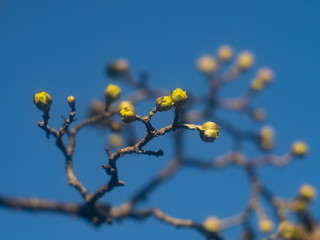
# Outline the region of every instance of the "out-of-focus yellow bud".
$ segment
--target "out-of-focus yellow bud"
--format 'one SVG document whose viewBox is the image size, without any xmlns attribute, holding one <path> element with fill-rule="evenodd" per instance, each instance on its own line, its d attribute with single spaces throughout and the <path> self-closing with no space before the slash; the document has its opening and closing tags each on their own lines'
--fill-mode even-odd
<svg viewBox="0 0 320 240">
<path fill-rule="evenodd" d="M 120 147 L 122 145 L 123 141 L 123 140 L 121 136 L 122 135 L 116 134 L 111 134 L 109 140 L 110 147 L 111 146 L 115 148 Z"/>
<path fill-rule="evenodd" d="M 119 99 L 121 92 L 121 88 L 119 86 L 111 84 L 110 84 L 106 87 L 105 91 L 105 95 L 107 102 L 113 102 Z"/>
<path fill-rule="evenodd" d="M 70 107 L 73 108 L 75 107 L 75 102 L 76 104 L 75 98 L 73 96 L 69 96 L 67 99 L 67 101 Z"/>
<path fill-rule="evenodd" d="M 253 111 L 253 116 L 254 120 L 259 121 L 263 121 L 265 118 L 266 113 L 265 112 L 263 109 L 258 109 L 260 108 L 256 109 Z"/>
<path fill-rule="evenodd" d="M 298 193 L 301 198 L 308 200 L 310 200 L 314 198 L 316 194 L 316 191 L 313 186 L 306 184 L 302 186 L 301 186 L 299 190 L 299 193 Z"/>
<path fill-rule="evenodd" d="M 130 123 L 136 120 L 136 115 L 134 107 L 133 106 L 131 107 L 126 107 L 120 110 L 120 112 L 121 120 L 126 123 Z"/>
<path fill-rule="evenodd" d="M 213 57 L 209 55 L 204 55 L 199 58 L 197 62 L 197 67 L 199 71 L 209 74 L 211 74 L 215 72 L 217 68 L 217 63 L 214 57 Z"/>
<path fill-rule="evenodd" d="M 297 238 L 299 235 L 299 229 L 289 221 L 287 220 L 285 221 L 283 221 L 279 224 L 278 229 L 279 235 L 283 238 L 289 240 Z"/>
<path fill-rule="evenodd" d="M 158 111 L 162 112 L 163 111 L 167 111 L 171 109 L 173 105 L 173 103 L 171 97 L 167 96 L 165 96 L 157 98 L 155 102 L 157 110 Z"/>
<path fill-rule="evenodd" d="M 292 146 L 291 150 L 292 154 L 296 157 L 302 157 L 306 155 L 308 151 L 308 147 L 307 144 L 301 141 L 297 141 L 293 143 Z"/>
<path fill-rule="evenodd" d="M 263 219 L 259 221 L 259 227 L 260 231 L 264 233 L 268 233 L 272 231 L 273 227 L 273 225 L 272 221 L 271 221 L 267 219 Z"/>
<path fill-rule="evenodd" d="M 205 142 L 214 142 L 219 136 L 219 130 L 220 128 L 216 123 L 209 121 L 199 127 L 200 131 L 199 130 L 200 138 Z"/>
<path fill-rule="evenodd" d="M 181 107 L 188 101 L 188 97 L 187 92 L 182 90 L 183 89 L 178 88 L 174 90 L 170 93 L 170 98 L 171 98 L 173 103 L 175 107 Z"/>
<path fill-rule="evenodd" d="M 108 125 L 109 126 L 111 131 L 114 132 L 120 132 L 121 130 L 121 124 L 119 122 L 113 121 L 114 122 L 109 122 Z"/>
<path fill-rule="evenodd" d="M 293 211 L 298 212 L 305 212 L 308 208 L 309 202 L 304 199 L 299 199 L 292 201 L 289 206 L 290 206 Z"/>
<path fill-rule="evenodd" d="M 263 82 L 268 83 L 272 82 L 273 78 L 273 74 L 274 75 L 271 69 L 266 68 L 262 68 L 258 70 L 257 74 L 257 78 L 262 80 Z"/>
<path fill-rule="evenodd" d="M 203 225 L 206 230 L 210 232 L 219 232 L 221 229 L 221 223 L 219 219 L 215 217 L 211 216 L 209 217 L 204 221 Z"/>
<path fill-rule="evenodd" d="M 256 91 L 259 91 L 265 88 L 266 85 L 272 82 L 273 78 L 273 73 L 270 69 L 266 68 L 260 68 L 262 69 L 258 70 L 256 77 L 252 80 L 251 84 L 251 88 Z"/>
<path fill-rule="evenodd" d="M 237 65 L 240 70 L 246 70 L 250 68 L 253 64 L 254 60 L 253 54 L 247 51 L 245 51 L 241 53 L 240 54 L 237 59 Z"/>
<path fill-rule="evenodd" d="M 33 101 L 37 108 L 43 112 L 45 112 L 49 111 L 51 106 L 53 102 L 53 101 L 50 95 L 47 93 L 43 91 L 39 91 L 39 93 L 35 94 L 33 98 Z"/>
<path fill-rule="evenodd" d="M 227 61 L 231 59 L 233 55 L 233 51 L 231 47 L 227 45 L 223 45 L 218 48 L 218 58 L 222 61 Z"/>
<path fill-rule="evenodd" d="M 274 132 L 273 128 L 269 126 L 266 126 L 262 128 L 260 132 L 260 145 L 262 149 L 267 150 L 271 150 L 273 148 L 274 142 Z"/>
<path fill-rule="evenodd" d="M 127 60 L 123 59 L 118 59 L 120 60 L 116 60 L 109 63 L 107 67 L 107 71 L 110 76 L 115 77 L 120 75 L 129 71 L 129 64 Z"/>
<path fill-rule="evenodd" d="M 266 85 L 264 81 L 258 78 L 254 78 L 251 82 L 251 88 L 256 91 L 259 91 L 264 89 L 265 85 Z"/>
</svg>

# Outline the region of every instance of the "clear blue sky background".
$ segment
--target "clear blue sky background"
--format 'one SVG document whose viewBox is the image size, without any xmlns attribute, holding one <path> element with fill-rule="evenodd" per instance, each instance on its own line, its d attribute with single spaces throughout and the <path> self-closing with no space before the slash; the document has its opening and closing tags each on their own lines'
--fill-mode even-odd
<svg viewBox="0 0 320 240">
<path fill-rule="evenodd" d="M 0 194 L 12 196 L 37 197 L 56 200 L 81 202 L 80 195 L 66 184 L 63 156 L 54 145 L 53 139 L 46 140 L 44 134 L 36 125 L 42 114 L 32 104 L 32 96 L 41 89 L 49 92 L 54 99 L 51 125 L 58 127 L 62 121 L 59 115 L 67 113 L 66 97 L 71 94 L 77 98 L 80 119 L 84 119 L 89 100 L 95 97 L 101 98 L 104 88 L 110 81 L 104 76 L 103 67 L 108 60 L 126 57 L 130 62 L 135 75 L 146 69 L 151 75 L 150 83 L 154 86 L 169 89 L 180 87 L 191 90 L 198 94 L 206 91 L 205 81 L 195 70 L 195 60 L 203 53 L 214 53 L 220 44 L 230 44 L 237 51 L 249 49 L 256 55 L 256 66 L 270 66 L 276 73 L 276 83 L 254 101 L 254 105 L 266 107 L 268 114 L 268 123 L 277 129 L 277 154 L 285 153 L 295 139 L 307 140 L 311 149 L 309 157 L 305 160 L 293 162 L 290 166 L 280 169 L 269 167 L 258 170 L 262 181 L 282 197 L 292 197 L 302 183 L 311 183 L 320 191 L 319 172 L 319 150 L 320 120 L 319 106 L 320 74 L 319 67 L 320 43 L 320 1 L 104 1 L 35 1 L 1 0 L 0 5 L 0 104 L 1 108 L 0 131 Z M 234 167 L 217 172 L 183 169 L 169 181 L 154 192 L 145 206 L 157 206 L 173 216 L 201 221 L 209 215 L 215 215 L 222 218 L 235 214 L 242 210 L 248 198 L 249 184 L 243 172 Z M 176 229 L 152 219 L 140 223 L 130 220 L 96 229 L 81 219 L 44 213 L 36 214 L 0 209 L 0 239 L 129 239 L 203 239 L 197 232 L 186 229 Z M 170 137 L 151 144 L 150 148 L 163 148 L 167 152 L 163 158 L 125 157 L 119 161 L 120 178 L 128 183 L 125 188 L 116 189 L 102 200 L 116 204 L 120 204 L 168 162 L 171 150 L 164 146 L 170 142 Z M 107 160 L 104 151 L 106 134 L 88 129 L 80 133 L 75 162 L 75 172 L 91 191 L 106 181 L 106 176 L 99 167 Z M 230 150 L 228 138 L 222 131 L 221 138 L 213 145 L 203 144 L 197 134 L 190 134 L 187 153 L 191 157 L 202 151 L 209 158 Z M 237 97 L 247 86 L 254 71 L 224 91 L 226 97 Z M 246 128 L 252 125 L 246 118 L 239 118 L 239 124 Z M 237 233 L 232 231 L 224 233 L 229 239 L 238 239 Z M 256 148 L 248 146 L 246 155 L 256 156 Z M 319 218 L 320 208 L 318 199 L 313 208 L 315 215 Z M 152 107 L 149 103 L 148 109 L 140 108 L 139 112 L 142 116 Z M 202 179 L 201 185 L 194 179 Z M 259 125 L 251 129 L 259 129 Z"/>
</svg>

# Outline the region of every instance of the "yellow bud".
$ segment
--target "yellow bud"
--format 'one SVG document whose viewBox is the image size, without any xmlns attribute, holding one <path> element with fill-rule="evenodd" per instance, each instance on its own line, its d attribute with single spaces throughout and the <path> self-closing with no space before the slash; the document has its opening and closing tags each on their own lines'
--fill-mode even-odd
<svg viewBox="0 0 320 240">
<path fill-rule="evenodd" d="M 314 198 L 316 194 L 316 191 L 313 186 L 306 184 L 302 186 L 301 186 L 299 190 L 299 195 L 302 199 L 303 198 L 307 200 L 310 200 Z"/>
<path fill-rule="evenodd" d="M 116 148 L 121 146 L 123 142 L 123 140 L 121 136 L 122 135 L 116 134 L 112 134 L 109 139 L 109 143 L 111 146 Z"/>
<path fill-rule="evenodd" d="M 118 112 L 119 112 L 124 108 L 128 107 L 129 108 L 133 107 L 132 103 L 129 101 L 122 101 L 118 106 Z"/>
<path fill-rule="evenodd" d="M 273 148 L 274 142 L 274 132 L 273 128 L 269 126 L 266 126 L 262 128 L 260 132 L 260 145 L 262 149 L 267 150 L 271 150 Z"/>
<path fill-rule="evenodd" d="M 283 221 L 279 224 L 278 229 L 279 235 L 283 238 L 289 240 L 294 239 L 299 236 L 299 232 L 298 228 L 289 221 L 287 220 L 285 221 Z"/>
<path fill-rule="evenodd" d="M 157 98 L 155 103 L 156 105 L 157 110 L 161 112 L 163 111 L 167 111 L 171 109 L 173 105 L 172 99 L 168 96 L 165 96 Z"/>
<path fill-rule="evenodd" d="M 121 92 L 121 88 L 119 86 L 111 84 L 110 84 L 106 87 L 105 91 L 105 95 L 108 102 L 112 102 L 118 100 L 120 96 Z"/>
<path fill-rule="evenodd" d="M 67 101 L 70 107 L 73 108 L 75 107 L 75 98 L 73 96 L 69 96 L 67 99 Z"/>
<path fill-rule="evenodd" d="M 260 231 L 264 233 L 268 233 L 272 231 L 273 227 L 273 225 L 272 221 L 271 221 L 267 219 L 261 219 L 263 220 L 259 221 L 259 227 Z"/>
<path fill-rule="evenodd" d="M 220 128 L 216 123 L 209 121 L 199 127 L 199 134 L 201 139 L 205 142 L 214 142 L 219 136 L 219 130 Z"/>
<path fill-rule="evenodd" d="M 308 208 L 308 201 L 307 201 L 303 199 L 297 199 L 290 203 L 290 206 L 293 211 L 298 212 L 305 212 Z"/>
<path fill-rule="evenodd" d="M 178 88 L 174 90 L 170 93 L 170 98 L 171 98 L 173 103 L 175 107 L 180 107 L 184 105 L 188 100 L 188 97 L 187 92 L 182 90 L 183 89 Z"/>
<path fill-rule="evenodd" d="M 207 55 L 203 55 L 205 56 L 200 57 L 197 62 L 197 67 L 199 71 L 209 74 L 211 74 L 215 72 L 217 68 L 217 63 L 213 56 Z"/>
<path fill-rule="evenodd" d="M 227 45 L 223 45 L 218 48 L 218 56 L 221 61 L 227 61 L 231 59 L 233 54 L 233 51 L 231 47 Z"/>
<path fill-rule="evenodd" d="M 121 120 L 126 123 L 130 123 L 136 120 L 136 115 L 134 107 L 133 106 L 131 107 L 126 107 L 120 110 L 120 112 Z"/>
<path fill-rule="evenodd" d="M 208 217 L 204 222 L 203 225 L 206 230 L 210 232 L 217 232 L 221 230 L 221 223 L 219 219 L 215 217 L 211 216 L 212 217 Z"/>
<path fill-rule="evenodd" d="M 52 103 L 53 101 L 50 95 L 47 93 L 43 91 L 39 91 L 39 93 L 35 94 L 33 98 L 33 101 L 37 108 L 42 111 L 45 112 L 49 111 Z"/>
<path fill-rule="evenodd" d="M 266 83 L 262 80 L 258 78 L 254 78 L 251 82 L 251 88 L 256 91 L 260 91 L 261 90 L 265 87 Z"/>
<path fill-rule="evenodd" d="M 257 78 L 261 79 L 263 82 L 268 83 L 272 82 L 273 78 L 273 74 L 272 70 L 271 70 L 267 68 L 262 68 L 258 70 L 257 74 Z"/>
<path fill-rule="evenodd" d="M 241 53 L 240 54 L 238 57 L 237 61 L 237 65 L 240 70 L 246 70 L 252 66 L 254 61 L 254 57 L 253 56 L 250 52 L 246 51 L 245 51 Z"/>
<path fill-rule="evenodd" d="M 107 71 L 110 76 L 117 76 L 122 74 L 128 71 L 129 71 L 129 65 L 128 61 L 124 59 L 119 59 L 121 60 L 116 60 L 109 63 L 107 67 Z"/>
<path fill-rule="evenodd" d="M 304 142 L 300 141 L 297 141 L 293 143 L 291 151 L 294 156 L 297 157 L 302 157 L 306 155 L 308 151 L 308 147 Z"/>
</svg>

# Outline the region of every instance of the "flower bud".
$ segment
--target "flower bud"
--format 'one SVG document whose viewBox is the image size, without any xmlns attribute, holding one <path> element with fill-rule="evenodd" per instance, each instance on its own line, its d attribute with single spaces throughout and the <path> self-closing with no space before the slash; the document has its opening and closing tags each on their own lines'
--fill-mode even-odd
<svg viewBox="0 0 320 240">
<path fill-rule="evenodd" d="M 232 58 L 233 52 L 232 48 L 229 46 L 227 45 L 223 45 L 218 48 L 218 56 L 220 60 L 224 62 L 230 60 Z"/>
<path fill-rule="evenodd" d="M 263 89 L 268 84 L 272 82 L 273 78 L 273 73 L 270 69 L 266 68 L 262 68 L 258 70 L 256 77 L 252 80 L 251 84 L 251 88 L 256 91 L 259 91 Z"/>
<path fill-rule="evenodd" d="M 253 116 L 254 120 L 259 121 L 263 121 L 265 118 L 266 114 L 264 110 L 265 109 L 263 109 L 258 108 L 257 110 L 256 108 L 253 112 Z"/>
<path fill-rule="evenodd" d="M 188 100 L 188 97 L 187 92 L 182 90 L 183 89 L 178 88 L 174 90 L 170 93 L 170 98 L 171 98 L 173 103 L 175 107 L 180 107 L 184 105 Z"/>
<path fill-rule="evenodd" d="M 245 51 L 241 53 L 240 54 L 238 57 L 237 61 L 237 65 L 240 70 L 246 70 L 248 69 L 253 65 L 254 59 L 253 55 L 249 52 L 247 51 Z"/>
<path fill-rule="evenodd" d="M 132 103 L 129 101 L 123 101 L 118 105 L 118 109 L 117 107 L 119 114 L 120 112 L 123 108 L 128 107 L 130 108 L 133 107 Z"/>
<path fill-rule="evenodd" d="M 198 70 L 204 73 L 211 74 L 215 72 L 217 68 L 217 63 L 213 56 L 207 55 L 203 55 L 205 56 L 200 57 L 197 62 L 197 66 Z"/>
<path fill-rule="evenodd" d="M 315 197 L 316 193 L 315 189 L 310 185 L 306 184 L 302 186 L 301 186 L 299 190 L 299 193 L 298 193 L 300 197 L 304 199 L 309 200 L 313 199 Z"/>
<path fill-rule="evenodd" d="M 111 136 L 109 138 L 109 142 L 110 146 L 116 148 L 121 146 L 123 142 L 123 140 L 121 136 L 122 135 L 116 134 L 111 134 Z"/>
<path fill-rule="evenodd" d="M 109 122 L 108 125 L 109 126 L 111 131 L 114 132 L 120 132 L 121 130 L 121 124 L 119 122 L 113 121 L 114 122 Z"/>
<path fill-rule="evenodd" d="M 45 112 L 49 111 L 53 101 L 50 95 L 47 93 L 43 91 L 39 91 L 39 93 L 35 94 L 33 98 L 33 101 L 37 108 L 42 111 Z"/>
<path fill-rule="evenodd" d="M 169 96 L 165 96 L 157 98 L 155 103 L 156 105 L 157 111 L 163 112 L 161 111 L 167 111 L 171 109 L 173 105 L 172 100 Z"/>
<path fill-rule="evenodd" d="M 261 79 L 263 82 L 268 83 L 272 82 L 273 78 L 273 73 L 271 69 L 266 68 L 262 68 L 258 70 L 257 74 L 257 78 Z"/>
<path fill-rule="evenodd" d="M 94 100 L 90 103 L 89 112 L 89 117 L 93 117 L 101 114 L 105 111 L 105 103 L 98 100 Z"/>
<path fill-rule="evenodd" d="M 208 217 L 204 222 L 203 225 L 206 230 L 210 232 L 217 232 L 221 230 L 221 223 L 219 219 L 215 217 L 211 216 L 212 217 Z"/>
<path fill-rule="evenodd" d="M 259 221 L 259 227 L 260 231 L 264 233 L 268 233 L 272 231 L 273 227 L 273 225 L 272 221 L 271 221 L 267 219 L 263 219 Z"/>
<path fill-rule="evenodd" d="M 273 128 L 269 126 L 266 126 L 262 128 L 260 132 L 260 147 L 265 150 L 271 150 L 273 148 L 274 142 L 274 132 Z"/>
<path fill-rule="evenodd" d="M 289 205 L 293 211 L 298 212 L 306 212 L 306 211 L 308 208 L 309 202 L 305 199 L 297 199 L 290 203 L 290 205 Z"/>
<path fill-rule="evenodd" d="M 296 239 L 299 235 L 299 229 L 289 221 L 287 219 L 286 221 L 282 221 L 279 225 L 278 229 L 279 235 L 283 238 L 288 240 L 292 239 Z"/>
<path fill-rule="evenodd" d="M 199 127 L 200 130 L 199 135 L 200 133 L 200 138 L 205 142 L 214 142 L 219 136 L 219 130 L 220 128 L 216 123 L 209 121 Z"/>
<path fill-rule="evenodd" d="M 293 143 L 292 146 L 291 150 L 292 154 L 296 157 L 302 157 L 306 155 L 308 151 L 308 147 L 305 142 L 299 141 L 297 141 Z"/>
<path fill-rule="evenodd" d="M 133 106 L 131 107 L 125 107 L 122 109 L 120 111 L 121 120 L 126 123 L 130 123 L 136 120 L 136 115 L 134 107 Z"/>
<path fill-rule="evenodd" d="M 263 90 L 263 89 L 265 86 L 266 85 L 264 81 L 258 78 L 254 78 L 251 82 L 251 89 L 256 90 L 254 91 L 258 91 Z"/>
<path fill-rule="evenodd" d="M 105 94 L 107 102 L 113 102 L 119 99 L 121 92 L 121 88 L 119 86 L 111 84 L 110 84 L 106 87 L 105 92 Z"/>
<path fill-rule="evenodd" d="M 115 77 L 119 76 L 120 75 L 129 71 L 129 65 L 128 61 L 124 59 L 119 59 L 121 60 L 116 60 L 109 63 L 107 67 L 107 72 L 110 76 Z"/>
<path fill-rule="evenodd" d="M 70 107 L 73 108 L 75 107 L 75 98 L 73 96 L 69 96 L 67 99 L 67 101 Z"/>
</svg>

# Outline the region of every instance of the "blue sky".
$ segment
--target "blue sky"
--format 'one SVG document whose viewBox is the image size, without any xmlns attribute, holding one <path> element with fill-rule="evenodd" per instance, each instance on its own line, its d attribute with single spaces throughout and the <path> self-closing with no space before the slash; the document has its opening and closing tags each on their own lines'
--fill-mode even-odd
<svg viewBox="0 0 320 240">
<path fill-rule="evenodd" d="M 275 153 L 282 154 L 288 150 L 292 142 L 298 139 L 307 141 L 312 151 L 305 160 L 295 161 L 288 167 L 277 169 L 268 167 L 258 171 L 262 181 L 279 195 L 285 197 L 293 196 L 301 184 L 310 183 L 320 190 L 318 175 L 320 150 L 318 146 L 320 130 L 319 95 L 320 85 L 319 58 L 320 54 L 319 1 L 197 1 L 94 1 L 36 1 L 2 0 L 0 4 L 0 56 L 1 102 L 0 193 L 5 195 L 30 197 L 37 196 L 41 198 L 80 202 L 80 195 L 66 184 L 63 156 L 54 145 L 53 140 L 46 140 L 44 134 L 35 124 L 42 116 L 32 103 L 32 97 L 38 90 L 46 90 L 54 98 L 51 125 L 58 127 L 62 120 L 60 116 L 69 110 L 65 100 L 71 93 L 77 98 L 78 114 L 79 119 L 84 119 L 89 101 L 93 98 L 101 98 L 106 85 L 112 81 L 104 75 L 104 64 L 112 59 L 125 58 L 129 60 L 135 75 L 146 69 L 150 75 L 150 85 L 168 89 L 179 87 L 201 94 L 206 91 L 205 81 L 195 69 L 195 60 L 204 53 L 214 54 L 220 44 L 230 44 L 236 51 L 251 50 L 256 56 L 255 68 L 238 82 L 227 87 L 223 92 L 224 97 L 236 97 L 242 93 L 258 66 L 269 66 L 276 74 L 275 83 L 254 100 L 253 105 L 264 107 L 268 113 L 267 123 L 273 126 L 277 132 Z M 248 184 L 244 174 L 237 168 L 230 168 L 217 172 L 206 172 L 190 169 L 183 169 L 168 182 L 164 184 L 152 194 L 145 206 L 157 206 L 174 216 L 201 221 L 209 215 L 216 215 L 222 218 L 238 213 L 245 205 L 248 195 Z M 88 238 L 101 239 L 110 238 L 123 239 L 133 236 L 140 239 L 202 239 L 199 234 L 191 230 L 182 229 L 178 230 L 152 219 L 140 223 L 130 220 L 96 229 L 80 219 L 42 213 L 37 215 L 0 209 L 1 234 L 4 239 L 65 239 Z M 79 136 L 75 170 L 81 180 L 92 190 L 107 180 L 100 167 L 107 160 L 104 151 L 106 135 L 96 130 L 86 129 Z M 125 188 L 116 189 L 102 200 L 117 204 L 123 201 L 167 163 L 168 159 L 129 156 L 119 162 L 120 177 L 128 183 Z M 231 149 L 222 131 L 221 138 L 210 149 L 199 140 L 197 135 L 190 135 L 187 154 L 205 152 L 214 156 Z M 166 150 L 167 138 L 150 145 Z M 258 130 L 260 125 L 254 126 L 249 121 L 244 120 L 243 126 Z M 255 150 L 248 145 L 246 155 L 255 156 Z M 237 239 L 237 234 L 231 231 L 224 234 L 232 239 Z M 320 208 L 313 205 L 314 214 L 319 218 Z M 206 184 L 200 185 L 193 179 L 202 179 Z M 149 108 L 141 108 L 141 115 L 146 114 Z"/>
</svg>

